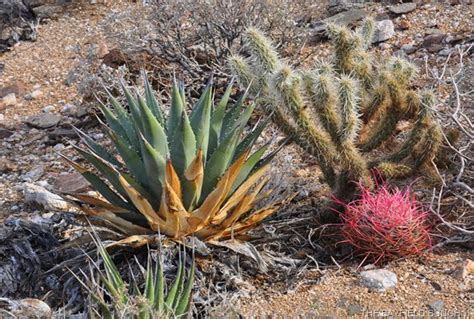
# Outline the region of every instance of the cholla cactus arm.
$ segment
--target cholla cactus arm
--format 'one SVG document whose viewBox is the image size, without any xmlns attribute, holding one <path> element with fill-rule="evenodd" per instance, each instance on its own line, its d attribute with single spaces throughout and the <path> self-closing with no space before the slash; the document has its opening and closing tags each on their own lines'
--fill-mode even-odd
<svg viewBox="0 0 474 319">
<path fill-rule="evenodd" d="M 434 159 L 442 143 L 443 137 L 441 126 L 437 122 L 433 122 L 428 129 L 422 141 L 416 145 L 413 152 L 413 156 L 415 160 L 414 168 L 417 169 L 427 164 Z"/>
<path fill-rule="evenodd" d="M 279 97 L 282 103 L 286 106 L 293 117 L 299 133 L 303 135 L 299 141 L 305 141 L 302 146 L 311 154 L 316 156 L 327 179 L 332 175 L 333 167 L 337 166 L 337 157 L 334 146 L 331 142 L 328 136 L 314 125 L 305 109 L 299 79 L 288 66 L 283 66 L 275 73 L 271 83 L 271 93 Z"/>
<path fill-rule="evenodd" d="M 314 74 L 317 72 L 305 72 L 302 77 L 305 90 L 311 106 L 320 119 L 322 125 L 331 137 L 333 143 L 339 143 L 340 138 L 339 133 L 341 129 L 341 120 L 337 112 L 338 110 L 338 100 L 336 83 L 336 79 L 332 75 L 325 73 L 318 75 Z"/>
<path fill-rule="evenodd" d="M 389 162 L 382 162 L 375 166 L 375 167 L 384 177 L 389 178 L 402 178 L 407 176 L 412 173 L 413 169 L 409 166 L 397 163 Z"/>
<path fill-rule="evenodd" d="M 258 92 L 259 90 L 258 86 L 259 84 L 255 75 L 251 72 L 251 68 L 247 61 L 243 57 L 236 55 L 232 55 L 228 60 L 229 66 L 232 74 L 237 78 L 239 83 L 240 83 L 241 87 L 246 88 L 251 87 L 251 92 L 254 94 Z"/>
<path fill-rule="evenodd" d="M 355 59 L 360 48 L 362 39 L 358 35 L 354 34 L 348 29 L 344 27 L 333 24 L 329 24 L 327 27 L 327 31 L 332 39 L 335 49 L 335 66 L 336 72 L 341 73 L 350 74 L 354 70 L 355 66 Z"/>
<path fill-rule="evenodd" d="M 252 60 L 253 58 L 252 64 L 265 74 L 271 73 L 277 69 L 281 66 L 280 60 L 277 53 L 274 48 L 270 40 L 263 35 L 258 29 L 252 28 L 248 28 L 243 36 L 245 46 L 251 55 Z"/>
<path fill-rule="evenodd" d="M 364 21 L 361 27 L 357 29 L 357 32 L 360 37 L 362 41 L 361 40 L 363 49 L 368 49 L 371 45 L 375 30 L 375 22 L 373 18 L 369 17 L 364 20 Z"/>
<path fill-rule="evenodd" d="M 339 81 L 339 98 L 341 107 L 342 123 L 339 134 L 341 141 L 347 141 L 352 143 L 356 140 L 357 134 L 360 128 L 360 122 L 358 108 L 358 90 L 356 82 L 350 76 L 342 75 Z"/>
</svg>

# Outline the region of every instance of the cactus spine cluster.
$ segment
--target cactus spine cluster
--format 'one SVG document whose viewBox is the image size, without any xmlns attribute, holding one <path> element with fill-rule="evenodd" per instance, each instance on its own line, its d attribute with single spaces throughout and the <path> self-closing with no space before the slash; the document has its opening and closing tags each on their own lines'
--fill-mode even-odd
<svg viewBox="0 0 474 319">
<path fill-rule="evenodd" d="M 350 199 L 354 194 L 354 182 L 360 182 L 369 188 L 372 184 L 371 169 L 376 169 L 387 177 L 401 177 L 412 173 L 417 169 L 431 162 L 441 144 L 442 132 L 431 111 L 435 100 L 430 93 L 414 91 L 409 85 L 417 73 L 416 67 L 402 58 L 377 59 L 368 51 L 374 31 L 374 21 L 369 18 L 355 31 L 335 25 L 329 25 L 327 29 L 334 45 L 335 54 L 331 62 L 319 61 L 312 70 L 302 72 L 294 70 L 280 58 L 269 40 L 258 30 L 249 27 L 244 36 L 244 44 L 249 57 L 233 56 L 229 59 L 230 69 L 244 87 L 250 86 L 251 93 L 259 93 L 258 102 L 284 133 L 292 137 L 295 142 L 318 160 L 325 179 L 340 199 Z M 414 121 L 413 127 L 399 149 L 392 153 L 379 156 L 370 155 L 371 161 L 363 155 L 368 152 L 380 154 L 378 148 L 395 134 L 397 125 L 402 120 Z"/>
</svg>

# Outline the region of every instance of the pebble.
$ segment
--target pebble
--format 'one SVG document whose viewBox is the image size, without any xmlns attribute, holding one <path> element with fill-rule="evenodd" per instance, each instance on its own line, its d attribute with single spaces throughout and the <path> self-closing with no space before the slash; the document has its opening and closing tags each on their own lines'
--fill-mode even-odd
<svg viewBox="0 0 474 319">
<path fill-rule="evenodd" d="M 42 91 L 38 89 L 37 89 L 33 91 L 32 92 L 25 95 L 24 98 L 27 100 L 33 100 L 38 98 L 42 95 Z"/>
<path fill-rule="evenodd" d="M 55 114 L 49 113 L 38 113 L 40 114 L 33 115 L 27 118 L 25 122 L 30 125 L 37 128 L 41 128 L 43 129 L 52 127 L 58 124 L 61 118 L 60 116 Z"/>
<path fill-rule="evenodd" d="M 388 270 L 384 269 L 376 269 L 372 270 L 364 271 L 360 273 L 361 284 L 366 287 L 373 291 L 379 292 L 383 292 L 389 288 L 395 287 L 398 281 L 396 274 Z"/>
<path fill-rule="evenodd" d="M 438 313 L 442 311 L 444 306 L 444 302 L 441 300 L 436 300 L 432 302 L 428 305 L 428 306 L 430 310 L 435 311 L 433 312 Z"/>
<path fill-rule="evenodd" d="M 45 113 L 49 113 L 54 111 L 55 109 L 56 108 L 52 105 L 49 105 L 45 107 L 41 110 Z"/>
<path fill-rule="evenodd" d="M 42 177 L 44 173 L 45 170 L 43 165 L 40 164 L 40 165 L 35 166 L 34 168 L 22 176 L 22 180 L 27 182 L 31 182 L 36 181 Z"/>
<path fill-rule="evenodd" d="M 53 147 L 54 152 L 55 151 L 58 152 L 64 150 L 66 148 L 64 144 L 60 143 L 59 143 L 57 144 Z"/>
<path fill-rule="evenodd" d="M 2 103 L 6 106 L 13 106 L 17 104 L 17 101 L 15 93 L 10 93 L 8 94 L 2 98 Z"/>
<path fill-rule="evenodd" d="M 28 298 L 20 300 L 12 300 L 5 298 L 0 298 L 0 301 L 2 305 L 2 309 L 6 310 L 10 314 L 15 318 L 52 318 L 52 311 L 50 307 L 44 302 L 38 299 Z"/>
</svg>

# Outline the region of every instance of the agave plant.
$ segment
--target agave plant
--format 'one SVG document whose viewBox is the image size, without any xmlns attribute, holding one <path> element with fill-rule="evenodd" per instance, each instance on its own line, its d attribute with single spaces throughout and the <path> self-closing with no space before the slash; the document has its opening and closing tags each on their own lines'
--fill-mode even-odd
<svg viewBox="0 0 474 319">
<path fill-rule="evenodd" d="M 103 270 L 94 262 L 95 270 L 98 274 L 98 281 L 95 280 L 94 275 L 86 276 L 88 283 L 86 283 L 76 275 L 75 276 L 87 290 L 97 308 L 89 314 L 91 318 L 104 318 L 108 319 L 121 318 L 149 319 L 154 318 L 185 318 L 190 308 L 195 269 L 194 261 L 186 276 L 184 262 L 180 262 L 175 279 L 170 287 L 166 286 L 161 259 L 153 266 L 149 256 L 146 269 L 142 269 L 144 280 L 144 288 L 140 289 L 139 285 L 134 276 L 131 286 L 124 280 L 112 258 L 103 243 L 96 237 L 93 239 L 103 263 Z"/>
<path fill-rule="evenodd" d="M 192 234 L 204 240 L 218 240 L 245 233 L 259 222 L 274 212 L 283 202 L 274 203 L 253 211 L 256 204 L 272 192 L 263 190 L 268 180 L 269 162 L 279 149 L 266 154 L 269 147 L 269 142 L 251 153 L 253 147 L 269 120 L 260 121 L 245 135 L 244 129 L 256 105 L 245 103 L 246 91 L 232 106 L 228 107 L 232 88 L 232 82 L 227 88 L 219 102 L 215 106 L 212 84 L 208 84 L 188 116 L 183 84 L 174 81 L 171 97 L 171 103 L 167 116 L 159 103 L 145 75 L 144 95 L 135 94 L 122 82 L 122 87 L 128 106 L 128 110 L 110 95 L 110 106 L 99 106 L 108 125 L 101 123 L 115 149 L 110 151 L 79 130 L 77 131 L 86 148 L 75 146 L 80 155 L 96 169 L 91 170 L 63 156 L 66 161 L 85 177 L 100 196 L 93 196 L 86 194 L 68 193 L 86 214 L 102 218 L 127 235 L 149 234 L 159 232 L 175 239 Z"/>
</svg>

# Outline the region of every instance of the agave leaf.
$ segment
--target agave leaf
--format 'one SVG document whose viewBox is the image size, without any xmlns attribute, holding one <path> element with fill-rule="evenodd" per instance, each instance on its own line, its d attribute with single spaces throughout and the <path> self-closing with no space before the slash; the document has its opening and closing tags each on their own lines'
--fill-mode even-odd
<svg viewBox="0 0 474 319">
<path fill-rule="evenodd" d="M 148 181 L 147 185 L 153 194 L 157 198 L 161 198 L 162 191 L 165 175 L 165 166 L 166 168 L 165 160 L 158 151 L 154 148 L 152 146 L 143 136 L 141 136 L 143 145 L 142 150 L 142 155 L 145 168 L 148 175 Z"/>
<path fill-rule="evenodd" d="M 240 142 L 236 149 L 234 156 L 234 160 L 235 160 L 243 154 L 247 149 L 251 149 L 254 144 L 257 140 L 270 121 L 272 119 L 269 117 L 263 121 L 259 121 L 254 127 L 250 133 Z"/>
<path fill-rule="evenodd" d="M 175 194 L 180 199 L 182 198 L 182 194 L 181 185 L 180 179 L 174 168 L 171 160 L 166 161 L 166 173 L 165 175 L 166 181 L 170 186 Z"/>
<path fill-rule="evenodd" d="M 212 114 L 211 121 L 209 139 L 208 152 L 208 156 L 210 156 L 218 146 L 224 117 L 226 108 L 229 100 L 232 89 L 233 83 L 233 78 L 225 90 L 224 94 L 214 110 Z"/>
<path fill-rule="evenodd" d="M 151 303 L 154 299 L 155 293 L 155 282 L 153 276 L 151 262 L 149 256 L 147 263 L 146 273 L 145 284 L 145 290 L 144 294 L 147 300 L 147 301 Z"/>
<path fill-rule="evenodd" d="M 160 315 L 164 310 L 164 301 L 165 293 L 163 268 L 161 260 L 161 257 L 159 257 L 159 261 L 156 266 L 155 275 L 155 293 L 153 305 Z"/>
<path fill-rule="evenodd" d="M 213 94 L 212 85 L 213 84 L 209 83 L 201 97 L 198 102 L 194 107 L 191 114 L 190 119 L 191 126 L 195 135 L 196 145 L 197 148 L 202 149 L 205 158 L 206 157 L 208 148 L 210 127 L 210 122 L 212 107 L 212 102 Z"/>
<path fill-rule="evenodd" d="M 183 200 L 184 204 L 188 211 L 191 211 L 195 205 L 199 200 L 201 193 L 203 181 L 204 169 L 203 150 L 199 149 L 195 158 L 186 170 L 184 174 L 185 180 L 183 184 L 184 190 Z"/>
<path fill-rule="evenodd" d="M 77 146 L 73 146 L 79 154 L 92 164 L 111 184 L 119 194 L 123 197 L 128 201 L 129 199 L 127 194 L 122 186 L 118 180 L 117 171 L 109 164 L 103 160 L 95 154 L 91 152 L 86 151 Z"/>
<path fill-rule="evenodd" d="M 120 124 L 125 132 L 129 142 L 136 148 L 140 145 L 139 144 L 137 133 L 137 129 L 134 126 L 134 124 L 129 114 L 117 100 L 108 92 L 109 97 L 109 101 L 115 112 L 117 118 Z"/>
<path fill-rule="evenodd" d="M 112 165 L 120 167 L 121 165 L 117 160 L 109 151 L 99 144 L 95 142 L 92 138 L 79 129 L 73 126 L 73 129 L 80 138 L 86 145 L 93 152 L 104 160 L 111 163 Z"/>
<path fill-rule="evenodd" d="M 164 192 L 162 198 L 160 212 L 159 211 L 160 216 L 166 216 L 166 224 L 162 225 L 161 232 L 173 238 L 177 238 L 185 234 L 189 231 L 189 225 L 187 221 L 189 214 L 185 209 L 181 200 L 178 196 L 174 191 L 172 186 L 167 182 L 165 186 Z"/>
<path fill-rule="evenodd" d="M 139 131 L 143 132 L 144 131 L 144 127 L 142 119 L 142 115 L 139 108 L 137 99 L 134 97 L 123 81 L 122 81 L 121 85 L 124 93 L 126 97 L 130 111 L 131 117 L 133 121 L 134 125 L 138 130 Z"/>
<path fill-rule="evenodd" d="M 164 129 L 166 127 L 165 118 L 162 109 L 155 96 L 152 88 L 149 82 L 148 77 L 145 71 L 143 73 L 145 87 L 145 91 L 146 101 L 151 110 L 155 117 Z"/>
<path fill-rule="evenodd" d="M 270 166 L 265 166 L 250 176 L 228 199 L 220 210 L 213 219 L 213 222 L 216 221 L 219 223 L 224 219 L 228 211 L 237 205 L 248 192 L 251 188 L 262 176 L 268 172 Z"/>
<path fill-rule="evenodd" d="M 173 165 L 180 176 L 184 174 L 185 169 L 190 165 L 196 154 L 196 141 L 195 136 L 187 115 L 186 112 L 183 111 L 181 115 L 180 121 L 174 133 L 173 142 L 170 146 L 171 158 Z"/>
<path fill-rule="evenodd" d="M 173 145 L 175 132 L 180 123 L 182 118 L 182 114 L 185 110 L 184 100 L 182 98 L 180 94 L 180 90 L 178 84 L 174 80 L 172 90 L 172 100 L 167 123 L 168 127 L 167 128 L 168 135 L 169 141 L 168 139 L 170 145 Z"/>
<path fill-rule="evenodd" d="M 166 307 L 170 310 L 174 310 L 174 309 L 173 305 L 178 295 L 181 283 L 183 279 L 184 271 L 184 265 L 181 263 L 178 268 L 178 271 L 175 279 L 166 297 L 165 302 Z"/>
<path fill-rule="evenodd" d="M 123 209 L 128 210 L 134 210 L 134 207 L 128 203 L 122 198 L 118 195 L 101 179 L 97 175 L 78 164 L 61 154 L 60 156 L 71 166 L 83 176 L 103 197 L 115 207 L 117 206 Z"/>
<path fill-rule="evenodd" d="M 246 181 L 250 173 L 253 172 L 257 164 L 268 149 L 271 143 L 267 143 L 256 151 L 247 159 L 245 163 L 242 167 L 230 191 L 231 195 L 242 183 L 242 182 Z"/>
<path fill-rule="evenodd" d="M 291 136 L 288 137 L 284 139 L 279 142 L 277 148 L 276 148 L 270 153 L 258 162 L 254 167 L 253 171 L 255 171 L 264 166 L 268 164 L 278 153 L 284 146 L 288 144 L 289 141 L 291 141 Z"/>
<path fill-rule="evenodd" d="M 80 209 L 90 216 L 95 216 L 100 218 L 108 222 L 116 228 L 123 233 L 128 235 L 145 234 L 149 234 L 152 232 L 147 228 L 142 227 L 134 223 L 128 221 L 105 209 L 101 208 L 91 208 L 81 205 Z"/>
<path fill-rule="evenodd" d="M 99 103 L 99 107 L 106 120 L 107 124 L 110 128 L 110 129 L 123 138 L 128 140 L 128 137 L 125 130 L 122 126 L 114 113 L 107 107 Z"/>
<path fill-rule="evenodd" d="M 156 213 L 151 205 L 148 200 L 141 195 L 122 175 L 119 175 L 119 180 L 122 185 L 128 194 L 131 200 L 135 206 L 139 211 L 139 212 L 145 216 L 152 230 L 157 231 L 159 228 L 159 224 L 164 224 L 164 222 Z"/>
<path fill-rule="evenodd" d="M 197 231 L 202 228 L 205 227 L 218 211 L 226 197 L 240 170 L 245 161 L 246 157 L 249 153 L 246 153 L 233 164 L 229 168 L 219 180 L 215 188 L 204 200 L 200 207 L 192 212 L 190 217 L 188 218 L 188 222 L 192 231 Z M 199 235 L 198 231 L 197 235 Z"/>
<path fill-rule="evenodd" d="M 175 313 L 176 316 L 181 316 L 186 313 L 187 309 L 189 308 L 194 280 L 195 269 L 195 265 L 193 261 L 192 267 L 191 265 L 190 273 L 185 284 L 185 286 L 176 306 Z"/>
<path fill-rule="evenodd" d="M 226 139 L 230 135 L 231 135 L 235 128 L 236 128 L 235 124 L 239 118 L 243 108 L 244 102 L 246 100 L 248 93 L 248 88 L 245 92 L 233 106 L 230 110 L 227 111 L 224 117 L 222 126 L 221 130 L 220 139 L 221 142 Z"/>
<path fill-rule="evenodd" d="M 148 142 L 158 151 L 163 158 L 168 158 L 168 149 L 167 138 L 165 130 L 154 116 L 143 98 L 139 96 L 139 102 L 144 130 L 143 134 Z"/>
<path fill-rule="evenodd" d="M 142 185 L 148 185 L 148 175 L 145 169 L 144 164 L 139 154 L 133 149 L 119 136 L 113 132 L 109 131 L 111 139 L 114 143 L 116 148 L 130 172 Z"/>
<path fill-rule="evenodd" d="M 216 184 L 218 180 L 230 165 L 233 157 L 235 148 L 237 144 L 239 137 L 241 131 L 236 129 L 227 139 L 222 142 L 216 150 L 210 157 L 206 164 L 204 175 L 202 194 L 202 198 L 204 198 L 212 191 Z"/>
</svg>

